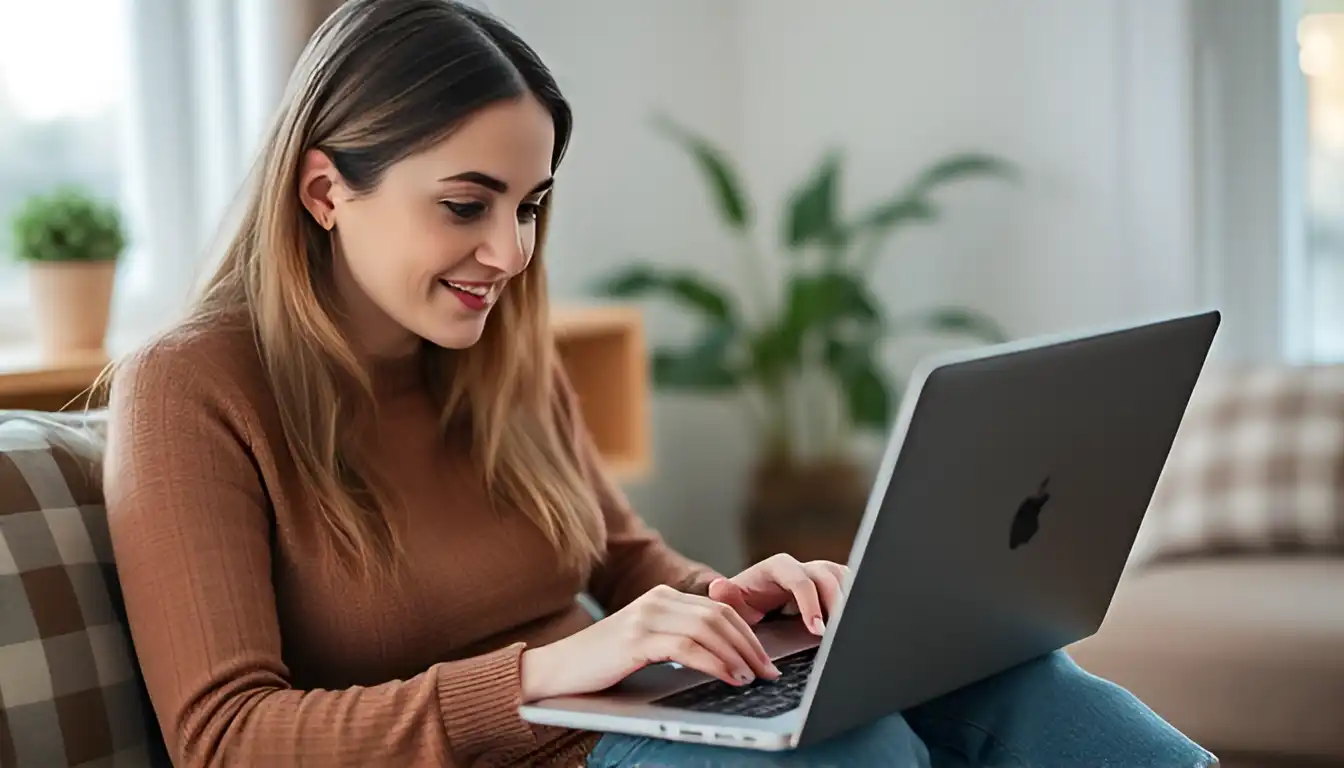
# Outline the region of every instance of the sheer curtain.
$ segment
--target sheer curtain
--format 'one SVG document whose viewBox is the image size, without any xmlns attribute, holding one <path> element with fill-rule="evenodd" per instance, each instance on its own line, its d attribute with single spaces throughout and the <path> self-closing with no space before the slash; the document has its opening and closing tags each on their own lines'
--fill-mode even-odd
<svg viewBox="0 0 1344 768">
<path fill-rule="evenodd" d="M 277 107 L 292 68 L 309 37 L 324 18 L 340 4 L 338 0 L 130 0 L 132 106 L 129 121 L 128 165 L 137 170 L 128 178 L 131 222 L 144 255 L 127 273 L 118 294 L 116 325 L 123 337 L 133 340 L 169 322 L 180 313 L 206 268 L 205 253 L 250 164 L 259 141 Z"/>
</svg>

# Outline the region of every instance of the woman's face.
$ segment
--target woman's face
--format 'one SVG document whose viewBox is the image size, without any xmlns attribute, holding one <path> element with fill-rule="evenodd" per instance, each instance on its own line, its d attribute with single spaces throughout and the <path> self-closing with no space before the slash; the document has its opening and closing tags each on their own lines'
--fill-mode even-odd
<svg viewBox="0 0 1344 768">
<path fill-rule="evenodd" d="M 392 165 L 374 191 L 357 197 L 346 187 L 327 157 L 314 149 L 306 159 L 302 190 L 305 205 L 319 222 L 333 229 L 337 245 L 335 278 L 347 328 L 362 352 L 376 356 L 393 356 L 410 352 L 422 338 L 442 347 L 462 349 L 473 345 L 481 336 L 488 315 L 511 279 L 528 266 L 535 247 L 538 205 L 550 188 L 554 127 L 550 113 L 532 96 L 485 107 L 458 126 L 444 141 Z"/>
</svg>

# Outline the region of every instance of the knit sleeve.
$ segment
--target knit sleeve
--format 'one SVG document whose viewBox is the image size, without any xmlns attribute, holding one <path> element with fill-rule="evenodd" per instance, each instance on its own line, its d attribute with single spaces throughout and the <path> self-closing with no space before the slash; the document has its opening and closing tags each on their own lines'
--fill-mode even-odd
<svg viewBox="0 0 1344 768">
<path fill-rule="evenodd" d="M 580 464 L 582 471 L 594 490 L 604 519 L 606 534 L 606 549 L 603 561 L 595 568 L 588 585 L 588 592 L 608 613 L 618 610 L 655 586 L 670 585 L 689 592 L 704 594 L 709 584 L 717 575 L 713 570 L 678 553 L 636 515 L 623 492 L 607 473 L 599 451 L 583 420 L 579 398 L 563 370 L 557 370 L 556 390 L 562 427 Z"/>
<path fill-rule="evenodd" d="M 272 579 L 271 520 L 264 484 L 248 447 L 251 438 L 245 398 L 230 388 L 227 372 L 205 355 L 192 356 L 182 349 L 152 348 L 133 357 L 114 375 L 111 393 L 105 491 L 111 535 L 132 638 L 153 706 L 176 766 L 253 765 L 391 766 L 467 764 L 485 751 L 532 747 L 536 737 L 519 716 L 521 643 L 465 660 L 434 665 L 410 679 L 339 690 L 300 690 L 291 685 L 284 659 Z"/>
</svg>

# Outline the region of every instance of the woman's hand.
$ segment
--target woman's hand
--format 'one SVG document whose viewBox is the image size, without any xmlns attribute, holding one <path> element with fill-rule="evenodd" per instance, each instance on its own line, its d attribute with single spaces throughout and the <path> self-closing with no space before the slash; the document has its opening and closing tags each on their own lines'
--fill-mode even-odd
<svg viewBox="0 0 1344 768">
<path fill-rule="evenodd" d="M 554 643 L 525 651 L 522 657 L 522 682 L 524 703 L 557 696 L 586 693 L 606 689 L 644 666 L 664 662 L 674 662 L 740 687 L 759 677 L 775 680 L 779 674 L 750 627 L 732 607 L 708 598 L 687 594 L 665 585 L 650 590 L 621 610 L 575 634 Z"/>
<path fill-rule="evenodd" d="M 844 596 L 844 587 L 848 573 L 847 566 L 827 561 L 800 562 L 786 554 L 778 554 L 748 568 L 730 579 L 719 578 L 709 585 L 709 598 L 733 607 L 748 624 L 755 625 L 769 612 L 781 609 L 786 613 L 800 615 L 809 629 L 819 637 L 825 630 L 825 621 L 838 607 Z"/>
</svg>

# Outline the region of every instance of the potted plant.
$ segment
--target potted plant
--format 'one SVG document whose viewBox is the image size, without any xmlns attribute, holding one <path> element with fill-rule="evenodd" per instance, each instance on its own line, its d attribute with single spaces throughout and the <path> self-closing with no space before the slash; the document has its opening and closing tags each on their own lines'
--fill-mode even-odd
<svg viewBox="0 0 1344 768">
<path fill-rule="evenodd" d="M 31 292 L 40 345 L 44 354 L 52 358 L 104 350 L 117 264 L 125 245 L 125 235 L 119 210 L 76 187 L 61 187 L 48 194 L 29 197 L 13 219 L 14 257 L 28 265 Z"/>
<path fill-rule="evenodd" d="M 748 311 L 738 295 L 713 277 L 639 261 L 604 277 L 598 291 L 609 297 L 663 297 L 698 315 L 701 327 L 696 341 L 684 347 L 657 347 L 652 354 L 652 380 L 662 390 L 742 396 L 760 445 L 742 523 L 746 557 L 753 562 L 775 552 L 788 552 L 801 559 L 846 560 L 867 500 L 873 472 L 856 450 L 856 435 L 888 428 L 901 391 L 879 359 L 881 345 L 895 335 L 917 331 L 954 334 L 991 343 L 1007 338 L 995 320 L 967 307 L 941 307 L 897 318 L 870 290 L 871 273 L 891 235 L 904 225 L 933 223 L 941 213 L 932 193 L 947 183 L 974 177 L 1014 178 L 1015 170 L 1004 160 L 981 153 L 956 154 L 937 161 L 888 198 L 848 216 L 840 205 L 841 155 L 831 151 L 789 197 L 775 266 L 782 268 L 782 282 L 768 271 L 756 239 L 752 204 L 725 153 L 708 140 L 662 118 L 658 128 L 689 153 L 707 181 L 719 216 L 741 247 L 753 312 Z"/>
</svg>

